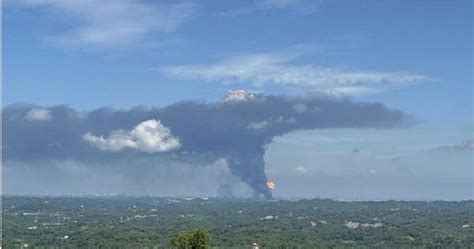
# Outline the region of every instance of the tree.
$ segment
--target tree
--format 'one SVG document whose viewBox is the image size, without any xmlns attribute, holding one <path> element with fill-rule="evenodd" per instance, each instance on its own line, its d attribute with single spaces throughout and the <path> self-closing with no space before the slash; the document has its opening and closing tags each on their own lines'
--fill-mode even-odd
<svg viewBox="0 0 474 249">
<path fill-rule="evenodd" d="M 193 230 L 176 234 L 171 240 L 171 245 L 177 248 L 178 249 L 206 249 L 210 248 L 210 237 L 209 232 L 205 229 L 196 229 L 198 230 Z"/>
</svg>

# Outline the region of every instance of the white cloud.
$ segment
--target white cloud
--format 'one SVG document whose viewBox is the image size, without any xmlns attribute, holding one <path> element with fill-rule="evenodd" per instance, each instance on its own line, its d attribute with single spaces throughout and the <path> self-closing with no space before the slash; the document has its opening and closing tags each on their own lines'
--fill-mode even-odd
<svg viewBox="0 0 474 249">
<path fill-rule="evenodd" d="M 250 123 L 247 127 L 249 129 L 255 130 L 259 130 L 267 128 L 269 126 L 269 122 L 266 120 L 259 122 L 254 122 Z"/>
<path fill-rule="evenodd" d="M 162 4 L 152 4 L 146 1 L 134 0 L 19 0 L 15 2 L 21 3 L 27 6 L 43 6 L 52 7 L 55 12 L 68 17 L 78 20 L 78 25 L 74 27 L 72 31 L 52 37 L 52 40 L 62 45 L 98 45 L 102 46 L 115 45 L 124 45 L 141 40 L 147 35 L 155 31 L 162 32 L 170 32 L 175 30 L 182 24 L 188 20 L 193 10 L 193 5 L 188 3 Z"/>
<path fill-rule="evenodd" d="M 125 149 L 131 149 L 149 153 L 160 152 L 164 152 L 177 149 L 181 147 L 181 144 L 178 138 L 171 134 L 170 129 L 162 125 L 160 121 L 151 119 L 143 122 L 134 127 L 131 131 L 117 130 L 111 132 L 108 138 L 104 138 L 103 136 L 96 136 L 90 133 L 83 134 L 83 140 L 102 150 L 111 151 L 119 151 Z"/>
<path fill-rule="evenodd" d="M 52 119 L 52 116 L 51 111 L 45 108 L 33 108 L 27 112 L 24 117 L 26 120 L 33 121 L 46 121 Z"/>
<path fill-rule="evenodd" d="M 235 103 L 252 101 L 257 99 L 255 95 L 248 92 L 244 90 L 229 90 L 225 97 L 224 97 L 220 103 L 222 104 Z"/>
<path fill-rule="evenodd" d="M 294 57 L 269 54 L 251 54 L 241 56 L 231 57 L 213 64 L 185 65 L 181 65 L 163 68 L 161 71 L 170 77 L 181 79 L 187 79 L 211 81 L 226 83 L 250 83 L 259 87 L 271 85 L 293 86 L 297 86 L 309 91 L 325 95 L 335 95 L 339 96 L 356 95 L 375 93 L 391 88 L 421 82 L 429 79 L 427 76 L 404 72 L 382 72 L 349 70 L 336 68 L 324 67 L 311 64 L 302 65 L 293 63 Z"/>
<path fill-rule="evenodd" d="M 308 108 L 305 104 L 299 103 L 301 104 L 295 104 L 293 107 L 294 110 L 298 113 L 303 113 L 307 111 L 308 109 Z"/>
<path fill-rule="evenodd" d="M 296 171 L 301 172 L 299 173 L 303 173 L 307 172 L 307 169 L 302 166 L 298 166 L 296 169 Z"/>
<path fill-rule="evenodd" d="M 296 123 L 296 122 L 295 118 L 292 117 L 286 118 L 282 116 L 280 116 L 276 118 L 275 117 L 271 117 L 265 120 L 258 122 L 254 122 L 250 123 L 247 127 L 249 129 L 256 130 L 260 130 L 265 129 L 273 125 L 280 124 L 292 124 Z"/>
</svg>

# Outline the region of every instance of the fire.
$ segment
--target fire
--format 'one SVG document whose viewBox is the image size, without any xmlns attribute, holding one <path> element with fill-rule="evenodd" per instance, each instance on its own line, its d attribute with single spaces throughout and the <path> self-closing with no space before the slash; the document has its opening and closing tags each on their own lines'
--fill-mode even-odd
<svg viewBox="0 0 474 249">
<path fill-rule="evenodd" d="M 266 182 L 267 186 L 270 190 L 274 190 L 275 188 L 275 182 L 271 180 L 270 179 L 267 183 Z"/>
</svg>

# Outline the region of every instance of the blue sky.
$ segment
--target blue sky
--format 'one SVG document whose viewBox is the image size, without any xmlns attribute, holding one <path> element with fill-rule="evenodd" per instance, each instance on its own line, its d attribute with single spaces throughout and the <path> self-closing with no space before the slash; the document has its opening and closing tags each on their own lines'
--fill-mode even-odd
<svg viewBox="0 0 474 249">
<path fill-rule="evenodd" d="M 338 98 L 350 98 L 356 101 L 378 101 L 388 106 L 414 115 L 420 122 L 416 127 L 392 131 L 363 131 L 364 139 L 354 140 L 362 132 L 355 130 L 298 132 L 280 138 L 267 150 L 268 174 L 275 178 L 283 178 L 278 169 L 290 170 L 298 166 L 279 165 L 279 155 L 298 161 L 307 172 L 321 157 L 295 158 L 301 154 L 312 156 L 315 149 L 327 156 L 337 152 L 351 158 L 351 163 L 361 166 L 359 172 L 369 172 L 369 176 L 381 171 L 386 175 L 392 174 L 384 168 L 392 158 L 405 156 L 409 162 L 397 161 L 398 167 L 409 167 L 422 159 L 438 170 L 434 174 L 432 184 L 446 173 L 445 163 L 449 163 L 451 156 L 442 156 L 445 160 L 435 162 L 423 153 L 439 145 L 455 146 L 473 138 L 472 35 L 472 1 L 332 1 L 276 0 L 226 1 L 171 1 L 19 0 L 7 0 L 3 10 L 3 67 L 3 105 L 25 102 L 46 106 L 66 104 L 80 110 L 88 110 L 103 106 L 126 108 L 138 105 L 164 106 L 183 100 L 219 101 L 230 89 L 244 89 L 256 93 L 300 96 L 327 95 Z M 463 185 L 449 193 L 465 191 L 458 196 L 465 198 L 471 191 L 465 190 L 472 178 L 472 169 L 466 178 L 465 172 L 454 175 Z M 473 150 L 458 157 L 462 169 L 469 171 Z M 372 155 L 355 162 L 353 152 L 355 147 Z M 420 177 L 434 168 L 411 168 Z M 344 156 L 336 153 L 334 164 L 345 165 Z M 342 176 L 338 171 L 326 171 L 318 166 L 313 171 Z M 299 189 L 280 193 L 284 196 L 298 195 Z M 324 139 L 330 137 L 331 144 L 320 144 Z M 423 198 L 418 196 L 399 194 L 413 198 Z M 349 197 L 358 193 L 347 192 Z M 283 182 L 292 180 L 278 179 Z"/>
</svg>

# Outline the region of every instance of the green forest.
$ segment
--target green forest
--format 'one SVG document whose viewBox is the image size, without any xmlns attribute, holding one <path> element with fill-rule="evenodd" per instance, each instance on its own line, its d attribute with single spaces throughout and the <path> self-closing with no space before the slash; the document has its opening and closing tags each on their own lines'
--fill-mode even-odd
<svg viewBox="0 0 474 249">
<path fill-rule="evenodd" d="M 473 213 L 474 201 L 449 202 L 445 201 L 338 201 L 326 199 L 298 200 L 229 199 L 221 198 L 182 198 L 103 196 L 5 196 L 3 200 L 3 248 L 252 248 L 252 244 L 256 243 L 263 248 L 473 248 L 474 244 Z"/>
</svg>

